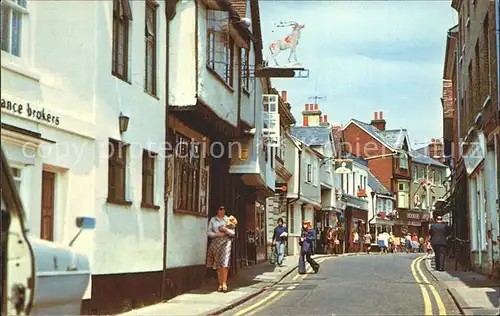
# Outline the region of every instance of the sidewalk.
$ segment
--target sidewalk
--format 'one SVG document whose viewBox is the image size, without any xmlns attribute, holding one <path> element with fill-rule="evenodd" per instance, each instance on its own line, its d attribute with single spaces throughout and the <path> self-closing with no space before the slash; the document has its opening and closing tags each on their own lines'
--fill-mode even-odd
<svg viewBox="0 0 500 316">
<path fill-rule="evenodd" d="M 436 280 L 445 286 L 459 308 L 464 315 L 497 315 L 499 312 L 499 302 L 500 284 L 496 283 L 487 277 L 472 271 L 467 272 L 459 271 L 455 271 L 455 259 L 447 259 L 446 263 L 445 272 L 435 270 L 434 256 L 425 260 L 426 267 Z"/>
<path fill-rule="evenodd" d="M 229 292 L 225 293 L 220 293 L 216 291 L 217 285 L 217 280 L 210 280 L 205 285 L 200 288 L 178 296 L 166 302 L 153 305 L 127 312 L 119 315 L 127 316 L 136 315 L 216 315 L 228 310 L 258 295 L 263 292 L 269 287 L 275 284 L 283 279 L 297 268 L 298 256 L 288 256 L 284 258 L 283 267 L 276 267 L 267 262 L 243 269 L 238 275 L 228 281 Z M 312 257 L 318 259 L 327 255 L 316 255 Z M 347 255 L 356 255 L 354 254 L 344 254 Z"/>
</svg>

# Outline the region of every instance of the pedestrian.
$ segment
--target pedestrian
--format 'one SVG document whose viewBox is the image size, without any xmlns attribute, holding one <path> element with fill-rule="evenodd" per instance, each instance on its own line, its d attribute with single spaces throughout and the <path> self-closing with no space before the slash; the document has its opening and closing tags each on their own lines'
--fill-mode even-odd
<svg viewBox="0 0 500 316">
<path fill-rule="evenodd" d="M 430 238 L 432 247 L 435 254 L 435 264 L 436 270 L 440 271 L 444 271 L 445 265 L 445 255 L 447 251 L 447 239 L 450 234 L 450 227 L 444 223 L 441 216 L 436 217 L 436 223 L 433 223 L 430 228 Z"/>
<path fill-rule="evenodd" d="M 405 238 L 405 249 L 408 254 L 411 250 L 412 245 L 411 244 L 411 234 L 409 233 L 408 232 Z"/>
<path fill-rule="evenodd" d="M 364 243 L 367 254 L 370 254 L 371 250 L 372 236 L 368 230 L 364 236 Z"/>
<path fill-rule="evenodd" d="M 284 226 L 284 222 L 283 218 L 279 218 L 277 222 L 277 227 L 275 227 L 272 238 L 276 252 L 277 256 L 277 264 L 281 267 L 283 263 L 283 260 L 285 251 L 285 247 L 288 235 L 286 226 L 285 228 Z"/>
<path fill-rule="evenodd" d="M 335 230 L 336 229 L 331 226 L 327 230 L 325 243 L 326 245 L 326 254 L 330 255 L 331 254 L 335 251 L 336 244 L 335 243 L 336 237 Z"/>
<path fill-rule="evenodd" d="M 311 257 L 314 238 L 313 231 L 310 221 L 304 221 L 301 233 L 301 237 L 299 243 L 300 247 L 301 246 L 298 266 L 298 270 L 299 274 L 306 274 L 305 261 L 307 261 L 313 269 L 315 273 L 318 273 L 320 266 L 315 260 Z"/>
<path fill-rule="evenodd" d="M 389 235 L 384 230 L 379 234 L 378 239 L 378 244 L 380 251 L 380 253 L 387 253 L 388 243 L 388 237 Z"/>
<path fill-rule="evenodd" d="M 425 241 L 423 237 L 421 237 L 423 236 L 419 237 L 419 252 L 424 252 L 425 250 Z"/>
<path fill-rule="evenodd" d="M 418 237 L 416 233 L 413 233 L 413 237 L 412 235 L 411 240 L 412 252 L 417 253 L 419 249 L 419 246 Z"/>
<path fill-rule="evenodd" d="M 208 236 L 211 240 L 207 253 L 207 267 L 217 270 L 217 274 L 219 283 L 218 292 L 227 292 L 227 278 L 232 246 L 232 238 L 235 234 L 235 230 L 229 228 L 230 218 L 225 215 L 225 210 L 224 206 L 220 206 L 217 212 L 216 216 L 212 217 L 209 223 L 207 233 Z"/>
</svg>

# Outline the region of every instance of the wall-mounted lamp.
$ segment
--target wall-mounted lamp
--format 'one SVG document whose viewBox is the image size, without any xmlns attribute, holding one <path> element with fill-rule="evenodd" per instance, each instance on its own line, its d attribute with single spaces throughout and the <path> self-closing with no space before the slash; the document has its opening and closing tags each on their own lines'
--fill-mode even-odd
<svg viewBox="0 0 500 316">
<path fill-rule="evenodd" d="M 122 113 L 120 113 L 119 119 L 119 123 L 120 133 L 126 132 L 128 128 L 129 120 L 130 118 Z"/>
</svg>

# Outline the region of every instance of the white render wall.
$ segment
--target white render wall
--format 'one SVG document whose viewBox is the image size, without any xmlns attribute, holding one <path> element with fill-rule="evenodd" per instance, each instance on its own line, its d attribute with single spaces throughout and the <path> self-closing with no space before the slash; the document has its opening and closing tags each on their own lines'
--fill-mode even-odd
<svg viewBox="0 0 500 316">
<path fill-rule="evenodd" d="M 29 221 L 33 234 L 39 234 L 40 220 L 40 194 L 33 191 L 40 190 L 42 164 L 48 164 L 51 169 L 59 172 L 57 189 L 56 218 L 56 238 L 66 244 L 75 234 L 75 217 L 79 215 L 95 216 L 97 223 L 96 230 L 83 233 L 74 247 L 90 254 L 93 274 L 119 273 L 161 270 L 162 266 L 164 161 L 159 157 L 156 162 L 155 185 L 155 204 L 161 206 L 160 210 L 140 209 L 141 198 L 142 148 L 148 149 L 161 154 L 164 137 L 164 76 L 165 44 L 161 42 L 165 37 L 164 3 L 160 1 L 158 9 L 158 99 L 144 93 L 144 15 L 145 3 L 141 1 L 131 1 L 134 18 L 131 22 L 130 65 L 130 84 L 111 76 L 112 1 L 84 2 L 66 2 L 28 1 L 30 25 L 23 30 L 29 32 L 30 45 L 22 48 L 27 57 L 27 63 L 2 52 L 2 97 L 6 94 L 23 99 L 33 106 L 42 107 L 60 117 L 60 125 L 55 127 L 30 121 L 2 113 L 2 122 L 41 133 L 42 137 L 53 140 L 56 144 L 42 146 L 42 158 L 37 159 L 26 175 L 30 183 L 32 198 L 26 202 L 30 209 Z M 108 140 L 111 137 L 131 144 L 127 169 L 127 197 L 133 204 L 129 207 L 106 203 L 108 176 Z M 118 122 L 120 111 L 131 117 L 128 130 L 120 136 Z M 57 154 L 54 149 L 65 145 L 73 149 L 67 155 Z M 169 252 L 185 251 L 174 242 L 169 246 Z M 5 68 L 6 63 L 10 69 L 16 67 L 17 74 Z M 83 158 L 78 158 L 79 150 L 84 150 Z M 187 234 L 183 238 L 189 239 L 197 237 Z M 28 197 L 28 191 L 23 189 L 23 197 Z"/>
</svg>

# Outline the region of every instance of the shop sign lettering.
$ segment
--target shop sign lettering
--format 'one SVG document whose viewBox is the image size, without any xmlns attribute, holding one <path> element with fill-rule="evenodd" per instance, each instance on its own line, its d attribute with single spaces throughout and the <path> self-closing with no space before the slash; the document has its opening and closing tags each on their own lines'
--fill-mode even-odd
<svg viewBox="0 0 500 316">
<path fill-rule="evenodd" d="M 410 219 L 420 220 L 420 214 L 416 213 L 407 213 L 407 218 Z"/>
<path fill-rule="evenodd" d="M 30 119 L 39 121 L 43 122 L 57 126 L 60 124 L 60 118 L 47 111 L 43 108 L 36 108 L 31 106 L 29 102 L 25 103 L 25 104 L 8 100 L 2 97 L 0 101 L 0 105 L 2 110 L 8 111 L 17 115 L 26 117 Z"/>
</svg>

